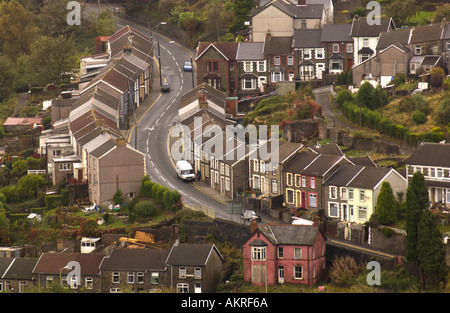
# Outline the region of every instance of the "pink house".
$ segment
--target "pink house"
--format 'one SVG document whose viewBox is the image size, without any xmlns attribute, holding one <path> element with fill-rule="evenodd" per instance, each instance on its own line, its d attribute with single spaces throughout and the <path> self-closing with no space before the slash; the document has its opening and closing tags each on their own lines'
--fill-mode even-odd
<svg viewBox="0 0 450 313">
<path fill-rule="evenodd" d="M 272 285 L 286 283 L 292 283 L 310 286 L 320 282 L 326 267 L 326 239 L 318 227 L 301 225 L 283 225 L 285 224 L 273 225 L 267 224 L 256 229 L 252 234 L 250 238 L 243 246 L 244 262 L 244 280 L 252 283 L 256 285 Z"/>
</svg>

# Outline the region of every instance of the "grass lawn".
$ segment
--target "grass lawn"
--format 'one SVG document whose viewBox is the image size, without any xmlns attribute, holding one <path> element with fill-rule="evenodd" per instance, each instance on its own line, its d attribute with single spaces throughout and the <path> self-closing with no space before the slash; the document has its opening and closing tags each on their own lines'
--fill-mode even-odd
<svg viewBox="0 0 450 313">
<path fill-rule="evenodd" d="M 412 17 L 407 19 L 407 23 L 410 24 L 425 25 L 429 23 L 435 13 L 433 12 L 420 11 L 420 12 L 415 15 L 417 16 Z"/>
</svg>

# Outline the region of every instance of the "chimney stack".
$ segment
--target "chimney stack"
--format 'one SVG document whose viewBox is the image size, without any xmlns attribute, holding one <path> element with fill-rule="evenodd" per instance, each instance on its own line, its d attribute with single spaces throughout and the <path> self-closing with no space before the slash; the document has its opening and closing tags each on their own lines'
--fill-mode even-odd
<svg viewBox="0 0 450 313">
<path fill-rule="evenodd" d="M 306 0 L 298 0 L 298 3 L 296 4 L 301 5 L 306 5 Z"/>
<path fill-rule="evenodd" d="M 205 89 L 203 88 L 202 87 L 198 93 L 198 97 L 199 107 L 202 108 L 208 108 L 208 104 L 207 93 Z"/>
</svg>

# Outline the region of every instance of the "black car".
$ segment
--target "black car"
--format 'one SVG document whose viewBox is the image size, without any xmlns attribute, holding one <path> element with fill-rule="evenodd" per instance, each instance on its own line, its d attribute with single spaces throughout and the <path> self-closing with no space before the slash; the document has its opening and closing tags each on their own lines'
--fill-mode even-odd
<svg viewBox="0 0 450 313">
<path fill-rule="evenodd" d="M 169 92 L 170 90 L 170 84 L 167 82 L 163 82 L 165 83 L 162 83 L 161 87 L 161 91 L 164 92 Z"/>
</svg>

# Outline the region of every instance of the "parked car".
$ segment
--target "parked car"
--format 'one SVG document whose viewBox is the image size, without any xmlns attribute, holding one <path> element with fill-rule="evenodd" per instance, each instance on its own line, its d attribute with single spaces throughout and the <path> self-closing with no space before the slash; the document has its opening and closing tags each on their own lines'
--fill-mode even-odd
<svg viewBox="0 0 450 313">
<path fill-rule="evenodd" d="M 185 62 L 183 68 L 184 71 L 192 71 L 192 63 L 190 62 Z"/>
<path fill-rule="evenodd" d="M 170 90 L 170 84 L 167 82 L 163 82 L 161 86 L 161 91 L 164 92 L 169 92 Z"/>
<path fill-rule="evenodd" d="M 241 216 L 242 219 L 250 221 L 253 220 L 257 220 L 255 221 L 259 222 L 261 221 L 261 217 L 256 214 L 255 211 L 251 210 L 245 210 Z"/>
</svg>

